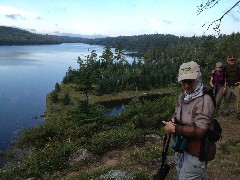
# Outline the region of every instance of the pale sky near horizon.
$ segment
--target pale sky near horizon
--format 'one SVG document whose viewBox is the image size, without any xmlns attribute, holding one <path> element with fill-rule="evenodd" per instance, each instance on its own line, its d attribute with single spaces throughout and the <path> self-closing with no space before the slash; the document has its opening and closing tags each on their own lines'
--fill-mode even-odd
<svg viewBox="0 0 240 180">
<path fill-rule="evenodd" d="M 202 0 L 47 0 L 0 0 L 0 25 L 22 28 L 36 33 L 47 34 L 70 33 L 85 35 L 90 35 L 99 34 L 109 36 L 128 36 L 146 34 L 171 34 L 179 36 L 201 36 L 206 30 L 208 26 L 202 27 L 202 24 L 213 21 L 221 17 L 232 5 L 236 3 L 236 0 L 222 1 L 211 9 L 206 10 L 201 14 L 197 16 L 197 6 L 201 4 Z M 240 17 L 239 6 L 227 15 L 222 21 L 221 30 L 221 34 L 229 34 L 239 32 Z M 208 30 L 204 35 L 212 34 L 214 31 Z"/>
</svg>

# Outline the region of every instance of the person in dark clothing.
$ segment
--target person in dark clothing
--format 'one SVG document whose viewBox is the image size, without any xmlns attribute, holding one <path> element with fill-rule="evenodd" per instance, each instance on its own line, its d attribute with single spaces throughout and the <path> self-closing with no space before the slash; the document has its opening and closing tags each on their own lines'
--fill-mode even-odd
<svg viewBox="0 0 240 180">
<path fill-rule="evenodd" d="M 216 66 L 215 70 L 212 71 L 211 75 L 210 84 L 213 89 L 214 93 L 214 97 L 216 102 L 215 115 L 216 116 L 217 116 L 219 108 L 220 108 L 221 102 L 226 91 L 226 77 L 225 73 L 222 69 L 222 64 L 223 63 L 219 62 L 215 64 L 217 65 Z"/>
<path fill-rule="evenodd" d="M 224 104 L 225 112 L 229 112 L 229 101 L 231 93 L 233 93 L 239 100 L 239 95 L 238 91 L 239 91 L 237 82 L 240 82 L 240 70 L 239 65 L 235 63 L 235 58 L 232 56 L 228 56 L 227 59 L 227 64 L 224 70 L 226 74 L 226 94 L 224 100 Z M 238 119 L 240 117 L 239 114 L 239 107 L 237 107 L 237 115 Z"/>
</svg>

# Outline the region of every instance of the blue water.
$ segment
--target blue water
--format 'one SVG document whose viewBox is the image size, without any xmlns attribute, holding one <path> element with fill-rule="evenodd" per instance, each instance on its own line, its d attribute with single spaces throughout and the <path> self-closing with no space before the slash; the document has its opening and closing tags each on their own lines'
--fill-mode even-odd
<svg viewBox="0 0 240 180">
<path fill-rule="evenodd" d="M 114 107 L 111 107 L 107 113 L 108 116 L 117 116 L 121 114 L 124 110 L 125 108 L 125 106 L 122 102 L 121 104 L 113 106 Z"/>
<path fill-rule="evenodd" d="M 40 117 L 46 110 L 46 95 L 54 89 L 55 83 L 61 83 L 62 80 L 69 67 L 78 68 L 77 60 L 78 56 L 90 54 L 91 50 L 96 50 L 99 55 L 102 53 L 103 47 L 101 46 L 77 43 L 75 44 L 47 45 L 35 46 L 0 46 L 0 150 L 6 150 L 14 141 L 16 137 L 23 129 L 36 126 L 41 123 L 45 122 L 44 118 Z"/>
</svg>

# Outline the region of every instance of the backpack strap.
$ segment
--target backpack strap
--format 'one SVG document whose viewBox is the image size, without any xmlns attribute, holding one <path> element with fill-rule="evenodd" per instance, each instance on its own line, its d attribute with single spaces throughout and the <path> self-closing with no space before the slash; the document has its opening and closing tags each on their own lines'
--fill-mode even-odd
<svg viewBox="0 0 240 180">
<path fill-rule="evenodd" d="M 207 95 L 206 94 L 210 96 L 213 102 L 215 108 L 216 106 L 216 102 L 215 98 L 214 91 L 211 87 L 211 89 L 207 89 L 205 86 L 203 93 L 204 95 L 203 96 Z"/>
<path fill-rule="evenodd" d="M 214 119 L 212 115 L 211 120 L 211 122 L 208 127 L 208 130 L 212 129 L 214 126 Z M 203 107 L 204 105 L 204 101 L 205 103 L 204 98 L 206 95 L 207 95 L 211 97 L 212 99 L 214 104 L 214 108 L 215 106 L 215 102 L 213 98 L 212 97 L 212 96 L 208 95 L 210 94 L 204 94 L 203 97 Z"/>
</svg>

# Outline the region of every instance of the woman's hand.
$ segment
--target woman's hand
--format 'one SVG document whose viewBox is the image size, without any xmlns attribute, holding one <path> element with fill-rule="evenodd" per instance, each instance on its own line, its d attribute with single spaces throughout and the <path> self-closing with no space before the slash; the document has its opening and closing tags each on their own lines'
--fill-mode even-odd
<svg viewBox="0 0 240 180">
<path fill-rule="evenodd" d="M 167 121 L 162 121 L 165 125 L 165 131 L 168 133 L 174 133 L 175 132 L 175 128 L 176 124 L 175 124 L 171 121 L 165 122 Z"/>
</svg>

